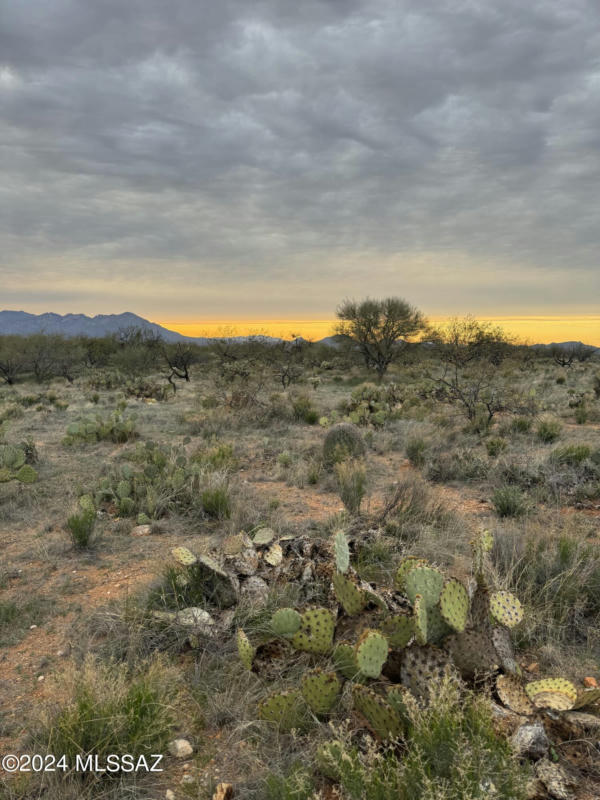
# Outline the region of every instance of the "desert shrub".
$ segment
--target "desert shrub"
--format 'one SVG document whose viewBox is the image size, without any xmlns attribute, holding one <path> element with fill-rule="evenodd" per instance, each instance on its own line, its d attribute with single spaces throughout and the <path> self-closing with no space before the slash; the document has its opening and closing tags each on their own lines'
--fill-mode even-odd
<svg viewBox="0 0 600 800">
<path fill-rule="evenodd" d="M 539 469 L 534 470 L 529 467 L 514 461 L 501 460 L 494 471 L 496 478 L 503 484 L 507 484 L 517 486 L 523 489 L 528 489 L 543 482 L 544 478 Z"/>
<path fill-rule="evenodd" d="M 316 424 L 319 419 L 319 412 L 313 407 L 311 398 L 307 395 L 302 394 L 297 396 L 292 399 L 293 416 L 296 421 L 302 421 L 312 425 Z"/>
<path fill-rule="evenodd" d="M 576 423 L 580 425 L 584 425 L 588 420 L 588 411 L 587 407 L 585 403 L 581 403 L 575 410 L 575 414 L 574 415 Z"/>
<path fill-rule="evenodd" d="M 339 423 L 328 430 L 323 445 L 323 460 L 326 467 L 330 468 L 335 464 L 343 461 L 348 458 L 357 458 L 363 456 L 366 452 L 366 446 L 363 438 L 360 432 L 356 426 L 350 423 Z"/>
<path fill-rule="evenodd" d="M 451 515 L 442 499 L 438 495 L 420 476 L 408 474 L 397 482 L 387 495 L 382 516 L 382 520 L 385 534 L 404 543 L 413 543 L 418 539 L 424 528 L 441 530 L 446 528 L 451 521 Z"/>
<path fill-rule="evenodd" d="M 38 728 L 31 737 L 42 751 L 65 754 L 72 764 L 77 755 L 97 754 L 102 763 L 109 754 L 130 754 L 135 757 L 143 754 L 164 753 L 177 718 L 174 703 L 177 692 L 181 690 L 179 674 L 159 658 L 137 667 L 132 673 L 125 664 L 108 663 L 102 664 L 89 655 L 80 667 L 73 666 L 60 676 L 61 703 L 44 709 Z"/>
<path fill-rule="evenodd" d="M 531 417 L 519 416 L 513 418 L 511 422 L 511 430 L 516 433 L 527 433 L 531 430 L 533 421 Z"/>
<path fill-rule="evenodd" d="M 590 457 L 592 451 L 590 447 L 586 445 L 577 445 L 567 445 L 554 449 L 550 455 L 550 461 L 557 464 L 578 465 Z"/>
<path fill-rule="evenodd" d="M 406 702 L 410 723 L 410 731 L 405 740 L 405 748 L 401 756 L 393 745 L 381 750 L 372 742 L 362 749 L 353 744 L 344 730 L 339 739 L 326 743 L 318 752 L 317 764 L 326 775 L 340 784 L 345 797 L 354 800 L 461 800 L 488 799 L 493 785 L 496 797 L 517 800 L 525 797 L 527 769 L 513 756 L 509 742 L 495 730 L 490 708 L 486 698 L 471 692 L 462 693 L 456 683 L 447 678 L 440 685 L 428 706 L 422 706 L 409 698 Z"/>
<path fill-rule="evenodd" d="M 66 435 L 63 440 L 64 445 L 75 445 L 83 443 L 91 443 L 99 441 L 110 441 L 114 443 L 123 443 L 138 437 L 135 424 L 136 415 L 125 416 L 119 412 L 115 412 L 104 419 L 100 414 L 93 418 L 87 418 L 79 422 L 71 423 L 67 428 Z"/>
<path fill-rule="evenodd" d="M 335 474 L 338 491 L 341 499 L 346 509 L 352 514 L 359 514 L 361 503 L 366 493 L 367 481 L 366 471 L 363 464 L 354 460 L 348 460 L 335 464 Z"/>
<path fill-rule="evenodd" d="M 201 496 L 202 507 L 205 513 L 210 517 L 216 519 L 229 519 L 232 511 L 232 502 L 230 489 L 228 479 L 226 474 L 222 472 L 220 473 L 214 473 L 209 476 L 208 484 L 202 489 Z"/>
<path fill-rule="evenodd" d="M 145 378 L 139 377 L 126 383 L 123 389 L 124 393 L 129 397 L 134 397 L 138 399 L 149 399 L 159 401 L 163 401 L 167 399 L 172 390 L 167 384 L 160 384 L 155 381 Z"/>
<path fill-rule="evenodd" d="M 399 409 L 402 397 L 399 388 L 396 383 L 382 384 L 365 383 L 355 389 L 352 393 L 349 401 L 341 406 L 341 410 L 347 413 L 351 423 L 359 425 L 367 425 L 371 424 L 377 427 L 381 427 L 394 411 Z"/>
<path fill-rule="evenodd" d="M 229 469 L 234 469 L 237 465 L 237 460 L 234 454 L 233 444 L 225 443 L 224 444 L 216 445 L 207 451 L 200 450 L 191 457 L 191 462 L 216 470 Z"/>
<path fill-rule="evenodd" d="M 562 427 L 558 421 L 554 420 L 542 420 L 539 424 L 536 431 L 537 438 L 544 443 L 553 443 L 560 435 Z"/>
<path fill-rule="evenodd" d="M 280 775 L 272 773 L 266 776 L 264 783 L 265 800 L 313 800 L 315 797 L 315 785 L 314 778 L 309 769 L 301 765 L 296 765 L 285 775 Z"/>
<path fill-rule="evenodd" d="M 559 375 L 556 379 L 556 384 L 560 385 L 564 385 L 566 382 L 566 377 L 563 375 Z"/>
<path fill-rule="evenodd" d="M 442 451 L 429 457 L 425 471 L 426 477 L 434 482 L 471 481 L 484 479 L 487 475 L 489 470 L 489 463 L 469 448 L 449 451 Z"/>
<path fill-rule="evenodd" d="M 526 507 L 523 494 L 519 488 L 515 486 L 504 486 L 496 489 L 492 496 L 492 503 L 499 517 L 513 517 L 520 516 L 525 513 Z"/>
<path fill-rule="evenodd" d="M 96 519 L 96 513 L 93 509 L 81 510 L 81 513 L 70 516 L 67 521 L 67 528 L 71 536 L 73 544 L 77 549 L 84 549 L 90 546 L 93 535 Z"/>
<path fill-rule="evenodd" d="M 490 438 L 486 443 L 486 448 L 487 452 L 490 457 L 496 457 L 507 448 L 507 443 L 505 439 L 498 437 Z"/>
<path fill-rule="evenodd" d="M 427 445 L 424 439 L 420 437 L 413 437 L 407 441 L 405 451 L 407 457 L 413 466 L 420 468 L 424 466 L 426 459 L 426 455 Z"/>
</svg>

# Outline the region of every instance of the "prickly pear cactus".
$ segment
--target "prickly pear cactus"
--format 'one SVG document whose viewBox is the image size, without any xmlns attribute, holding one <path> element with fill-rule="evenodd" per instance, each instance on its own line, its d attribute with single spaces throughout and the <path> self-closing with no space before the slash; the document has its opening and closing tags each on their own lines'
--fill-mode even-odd
<svg viewBox="0 0 600 800">
<path fill-rule="evenodd" d="M 25 464 L 16 472 L 15 477 L 19 482 L 30 484 L 36 482 L 38 475 L 35 469 L 29 465 Z"/>
<path fill-rule="evenodd" d="M 301 680 L 301 692 L 304 699 L 313 712 L 317 714 L 326 714 L 333 708 L 339 696 L 341 689 L 341 683 L 335 672 L 326 672 L 317 668 L 305 674 Z"/>
<path fill-rule="evenodd" d="M 546 708 L 557 711 L 563 711 L 572 709 L 577 700 L 577 689 L 571 682 L 563 678 L 548 678 L 528 683 L 525 687 L 525 692 L 535 707 Z"/>
<path fill-rule="evenodd" d="M 451 636 L 447 641 L 449 651 L 455 664 L 464 678 L 469 679 L 483 677 L 498 668 L 498 656 L 489 635 L 478 631 L 468 630 L 462 633 Z"/>
<path fill-rule="evenodd" d="M 355 648 L 355 654 L 356 662 L 361 673 L 372 678 L 378 678 L 381 673 L 381 669 L 387 660 L 389 649 L 388 642 L 384 635 L 375 630 L 367 629 L 361 636 Z"/>
<path fill-rule="evenodd" d="M 251 644 L 246 634 L 242 629 L 238 629 L 236 635 L 236 640 L 239 657 L 246 669 L 251 670 L 256 650 Z"/>
<path fill-rule="evenodd" d="M 260 528 L 255 534 L 253 538 L 253 542 L 255 546 L 265 546 L 271 544 L 275 537 L 275 533 L 272 529 L 268 528 Z"/>
<path fill-rule="evenodd" d="M 490 597 L 490 612 L 492 617 L 496 622 L 509 628 L 516 626 L 523 619 L 523 609 L 521 603 L 512 593 L 505 591 L 494 592 Z"/>
<path fill-rule="evenodd" d="M 339 642 L 335 647 L 332 656 L 332 660 L 336 669 L 342 676 L 348 680 L 355 680 L 360 682 L 365 676 L 361 676 L 356 660 L 354 646 L 348 642 Z"/>
<path fill-rule="evenodd" d="M 520 680 L 511 675 L 499 675 L 496 681 L 496 690 L 499 698 L 504 705 L 516 713 L 521 715 L 528 716 L 534 714 L 536 710 L 534 706 L 529 699 Z"/>
<path fill-rule="evenodd" d="M 448 654 L 444 651 L 431 645 L 423 646 L 414 644 L 404 650 L 402 655 L 401 678 L 403 684 L 418 698 L 428 698 L 430 691 L 434 691 L 447 672 L 454 673 Z"/>
<path fill-rule="evenodd" d="M 392 648 L 402 648 L 406 647 L 412 638 L 415 632 L 413 618 L 407 614 L 397 614 L 385 619 L 381 626 L 381 630 L 388 640 L 389 643 Z"/>
<path fill-rule="evenodd" d="M 301 627 L 294 635 L 291 640 L 292 645 L 299 650 L 316 654 L 326 654 L 331 651 L 333 644 L 333 638 L 335 627 L 335 620 L 333 615 L 327 608 L 315 608 L 304 611 L 301 616 Z"/>
<path fill-rule="evenodd" d="M 180 564 L 184 566 L 190 566 L 196 564 L 198 560 L 196 556 L 186 547 L 180 546 L 171 549 L 171 553 L 174 559 Z"/>
<path fill-rule="evenodd" d="M 404 580 L 405 593 L 413 604 L 417 595 L 421 595 L 425 606 L 429 609 L 437 604 L 441 594 L 444 583 L 444 577 L 442 573 L 435 568 L 426 566 L 417 566 L 409 571 Z"/>
<path fill-rule="evenodd" d="M 340 573 L 344 574 L 348 571 L 350 555 L 346 534 L 342 530 L 338 530 L 334 535 L 333 540 L 333 544 L 336 570 Z"/>
<path fill-rule="evenodd" d="M 394 580 L 394 588 L 398 591 L 405 592 L 405 579 L 407 574 L 416 567 L 423 566 L 428 566 L 428 562 L 424 559 L 421 559 L 414 556 L 407 556 L 400 561 Z"/>
<path fill-rule="evenodd" d="M 502 626 L 497 626 L 491 629 L 492 642 L 498 655 L 499 662 L 503 669 L 507 672 L 514 675 L 521 675 L 521 670 L 515 659 L 509 629 Z"/>
<path fill-rule="evenodd" d="M 127 480 L 121 480 L 117 485 L 116 492 L 117 496 L 121 499 L 130 498 L 132 490 L 131 482 Z"/>
<path fill-rule="evenodd" d="M 260 719 L 273 723 L 283 732 L 302 727 L 305 717 L 306 707 L 300 691 L 296 689 L 287 691 L 273 693 L 258 704 L 258 715 Z"/>
<path fill-rule="evenodd" d="M 439 604 L 440 611 L 443 618 L 449 626 L 458 632 L 463 632 L 466 626 L 469 609 L 469 598 L 467 590 L 461 582 L 453 578 L 449 578 L 444 584 L 440 595 Z"/>
<path fill-rule="evenodd" d="M 578 692 L 576 700 L 573 705 L 573 710 L 584 708 L 591 706 L 596 706 L 600 701 L 600 688 L 590 688 Z"/>
<path fill-rule="evenodd" d="M 302 619 L 300 613 L 292 608 L 281 608 L 276 611 L 271 620 L 271 628 L 276 635 L 288 637 L 293 635 L 300 629 Z"/>
<path fill-rule="evenodd" d="M 476 629 L 482 632 L 491 630 L 490 601 L 490 594 L 486 584 L 480 583 L 474 593 L 471 602 L 471 616 L 472 626 Z"/>
<path fill-rule="evenodd" d="M 399 715 L 391 705 L 382 697 L 371 689 L 354 683 L 352 689 L 352 695 L 354 707 L 364 718 L 372 731 L 379 739 L 384 740 L 391 738 L 397 738 L 402 732 L 402 723 Z"/>
<path fill-rule="evenodd" d="M 335 572 L 332 579 L 336 598 L 346 613 L 351 616 L 359 613 L 364 609 L 367 599 L 364 592 L 358 588 L 354 581 L 340 572 Z"/>
<path fill-rule="evenodd" d="M 387 701 L 391 707 L 395 710 L 402 722 L 402 725 L 405 731 L 410 727 L 410 715 L 408 709 L 408 703 L 410 703 L 410 690 L 403 686 L 398 684 L 387 687 Z"/>
<path fill-rule="evenodd" d="M 418 645 L 426 645 L 428 636 L 427 613 L 427 609 L 423 597 L 418 593 L 413 600 L 413 623 L 415 634 L 415 639 Z"/>
</svg>

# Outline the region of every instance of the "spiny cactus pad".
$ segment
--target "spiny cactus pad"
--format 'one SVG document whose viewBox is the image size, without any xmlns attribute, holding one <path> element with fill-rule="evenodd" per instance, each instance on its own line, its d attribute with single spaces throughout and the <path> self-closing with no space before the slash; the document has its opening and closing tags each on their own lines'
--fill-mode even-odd
<svg viewBox="0 0 600 800">
<path fill-rule="evenodd" d="M 407 695 L 411 693 L 406 687 L 399 685 L 392 685 L 387 688 L 387 700 L 390 706 L 394 709 L 401 719 L 405 729 L 410 725 L 410 718 L 407 705 Z"/>
<path fill-rule="evenodd" d="M 518 624 L 523 618 L 523 609 L 520 602 L 512 593 L 503 591 L 493 593 L 490 597 L 490 612 L 494 620 L 500 624 L 505 626 L 511 628 Z"/>
<path fill-rule="evenodd" d="M 577 694 L 577 698 L 573 706 L 573 710 L 584 708 L 600 703 L 600 688 L 592 688 L 590 689 L 582 690 Z"/>
<path fill-rule="evenodd" d="M 447 641 L 449 651 L 455 664 L 463 676 L 469 679 L 482 676 L 498 668 L 498 656 L 489 635 L 478 631 L 470 630 L 451 636 Z"/>
<path fill-rule="evenodd" d="M 386 636 L 391 647 L 396 648 L 402 648 L 407 646 L 414 634 L 414 625 L 412 617 L 405 614 L 398 614 L 390 617 L 383 622 L 381 626 L 382 633 Z"/>
<path fill-rule="evenodd" d="M 471 605 L 471 619 L 473 627 L 481 632 L 489 630 L 491 626 L 490 609 L 490 594 L 488 588 L 482 584 L 477 586 L 472 598 Z"/>
<path fill-rule="evenodd" d="M 332 579 L 336 598 L 347 614 L 352 615 L 358 614 L 365 607 L 367 599 L 363 591 L 359 589 L 351 578 L 346 576 L 340 572 L 335 572 Z"/>
<path fill-rule="evenodd" d="M 427 609 L 427 642 L 433 644 L 439 644 L 450 634 L 454 632 L 444 619 L 438 606 L 434 606 Z"/>
<path fill-rule="evenodd" d="M 258 715 L 260 719 L 274 723 L 283 731 L 288 731 L 294 728 L 301 727 L 304 721 L 306 708 L 300 690 L 293 690 L 274 693 L 270 695 L 261 702 L 258 707 Z"/>
<path fill-rule="evenodd" d="M 394 587 L 397 591 L 404 592 L 405 590 L 405 579 L 407 574 L 413 569 L 420 566 L 428 566 L 428 562 L 424 559 L 418 558 L 414 556 L 409 556 L 402 559 L 397 570 L 394 581 Z"/>
<path fill-rule="evenodd" d="M 335 647 L 332 656 L 333 663 L 337 671 L 345 678 L 349 680 L 361 680 L 361 675 L 355 657 L 355 649 L 353 645 L 348 642 L 339 642 Z"/>
<path fill-rule="evenodd" d="M 184 566 L 190 566 L 196 564 L 198 560 L 197 557 L 187 548 L 182 546 L 180 547 L 176 547 L 171 549 L 171 553 L 174 559 L 180 564 Z"/>
<path fill-rule="evenodd" d="M 255 534 L 253 538 L 253 542 L 255 546 L 264 546 L 268 545 L 272 542 L 275 537 L 275 533 L 272 529 L 268 528 L 260 528 Z"/>
<path fill-rule="evenodd" d="M 413 604 L 417 594 L 421 595 L 427 608 L 429 608 L 437 604 L 444 584 L 444 577 L 442 573 L 435 568 L 426 566 L 417 566 L 409 571 L 404 580 L 405 592 Z"/>
<path fill-rule="evenodd" d="M 270 565 L 275 567 L 280 565 L 283 559 L 283 552 L 281 546 L 277 543 L 273 543 L 264 554 L 264 561 Z"/>
<path fill-rule="evenodd" d="M 333 615 L 328 609 L 322 608 L 307 609 L 301 616 L 301 626 L 290 641 L 297 650 L 318 654 L 327 654 L 332 648 L 335 625 L 335 620 Z"/>
<path fill-rule="evenodd" d="M 239 657 L 246 669 L 251 670 L 253 661 L 256 651 L 254 647 L 251 644 L 246 634 L 242 629 L 237 629 L 236 639 Z"/>
<path fill-rule="evenodd" d="M 320 669 L 314 669 L 304 675 L 301 680 L 301 693 L 309 707 L 317 714 L 324 714 L 329 712 L 335 704 L 340 693 L 341 687 L 341 683 L 335 672 L 325 672 Z"/>
<path fill-rule="evenodd" d="M 577 689 L 571 682 L 563 678 L 549 678 L 531 682 L 525 686 L 525 691 L 528 697 L 535 706 L 539 708 L 547 708 L 558 711 L 568 710 L 572 708 L 577 699 Z"/>
<path fill-rule="evenodd" d="M 414 644 L 404 650 L 402 656 L 401 676 L 402 684 L 409 688 L 416 697 L 426 698 L 431 690 L 435 690 L 436 685 L 443 679 L 447 671 L 452 671 L 452 666 L 446 652 L 436 647 L 430 645 L 424 646 Z"/>
<path fill-rule="evenodd" d="M 301 625 L 301 614 L 292 608 L 282 608 L 275 612 L 271 621 L 271 626 L 274 633 L 280 636 L 291 636 L 299 630 Z"/>
<path fill-rule="evenodd" d="M 361 636 L 355 648 L 355 654 L 356 662 L 361 673 L 368 677 L 375 678 L 379 677 L 381 673 L 381 669 L 388 657 L 389 647 L 386 637 L 378 631 L 370 629 L 366 629 Z"/>
<path fill-rule="evenodd" d="M 440 597 L 439 604 L 441 614 L 448 625 L 458 632 L 463 632 L 465 629 L 469 608 L 469 598 L 467 590 L 461 582 L 453 578 L 451 578 L 445 581 Z"/>
<path fill-rule="evenodd" d="M 502 703 L 517 714 L 528 716 L 535 713 L 535 708 L 527 696 L 522 684 L 518 679 L 511 675 L 501 675 L 497 677 L 496 686 L 496 691 Z"/>
<path fill-rule="evenodd" d="M 338 572 L 345 574 L 349 567 L 350 554 L 346 535 L 343 530 L 339 530 L 334 534 L 333 541 L 333 545 L 335 561 L 335 565 Z"/>
<path fill-rule="evenodd" d="M 354 708 L 364 717 L 373 733 L 380 739 L 396 738 L 401 734 L 402 730 L 401 718 L 388 702 L 373 690 L 358 684 L 352 684 L 352 695 Z"/>
<path fill-rule="evenodd" d="M 15 476 L 16 479 L 21 482 L 30 484 L 36 482 L 38 475 L 35 469 L 29 465 L 25 464 L 18 470 Z"/>
<path fill-rule="evenodd" d="M 419 594 L 414 598 L 413 605 L 413 622 L 416 642 L 420 645 L 426 645 L 427 643 L 428 628 L 427 623 L 427 609 L 422 596 Z"/>
</svg>

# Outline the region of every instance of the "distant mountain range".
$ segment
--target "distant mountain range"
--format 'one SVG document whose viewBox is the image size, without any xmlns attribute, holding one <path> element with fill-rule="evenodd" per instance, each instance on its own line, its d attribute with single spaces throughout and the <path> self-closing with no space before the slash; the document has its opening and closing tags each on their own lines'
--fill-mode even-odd
<svg viewBox="0 0 600 800">
<path fill-rule="evenodd" d="M 67 338 L 81 336 L 96 338 L 113 335 L 123 330 L 137 328 L 159 336 L 168 343 L 189 342 L 201 345 L 207 345 L 217 337 L 188 337 L 149 321 L 131 312 L 126 312 L 119 314 L 88 316 L 84 314 L 71 314 L 61 315 L 53 313 L 45 313 L 37 315 L 22 311 L 0 310 L 0 335 L 18 335 L 27 336 L 39 333 L 61 335 Z M 242 342 L 251 339 L 274 343 L 283 341 L 279 338 L 259 335 L 228 337 L 228 340 Z M 532 345 L 533 348 L 545 348 L 558 347 L 566 349 L 582 345 L 582 342 L 568 342 Z M 336 335 L 321 339 L 318 343 L 333 347 L 339 347 L 344 337 Z"/>
</svg>

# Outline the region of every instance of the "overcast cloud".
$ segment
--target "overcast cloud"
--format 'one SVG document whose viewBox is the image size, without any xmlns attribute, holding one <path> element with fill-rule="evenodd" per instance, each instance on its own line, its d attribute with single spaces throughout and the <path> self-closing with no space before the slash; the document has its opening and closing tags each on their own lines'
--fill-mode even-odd
<svg viewBox="0 0 600 800">
<path fill-rule="evenodd" d="M 595 0 L 237 0 L 0 0 L 0 307 L 102 313 L 130 310 L 154 318 L 329 316 L 342 296 L 401 294 L 431 313 L 596 312 L 600 286 L 600 4 Z"/>
</svg>

